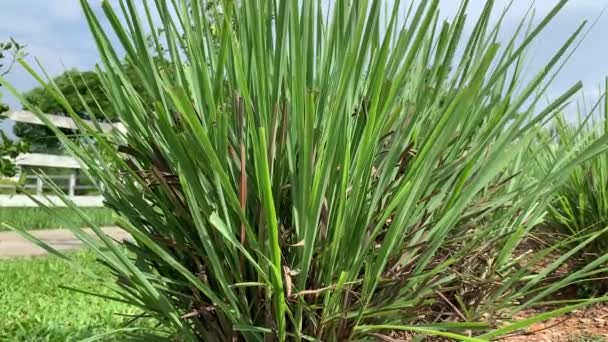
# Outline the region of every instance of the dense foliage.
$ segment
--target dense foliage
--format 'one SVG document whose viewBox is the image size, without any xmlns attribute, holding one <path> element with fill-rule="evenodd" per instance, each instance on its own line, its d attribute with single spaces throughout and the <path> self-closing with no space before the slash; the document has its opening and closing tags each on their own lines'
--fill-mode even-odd
<svg viewBox="0 0 608 342">
<path fill-rule="evenodd" d="M 109 121 L 117 116 L 104 90 L 100 79 L 96 71 L 87 71 L 69 70 L 54 78 L 53 81 L 65 96 L 67 101 L 71 104 L 75 112 L 84 119 L 96 118 L 101 121 Z M 51 129 L 45 126 L 22 123 L 16 123 L 13 128 L 13 133 L 23 141 L 27 141 L 31 146 L 33 152 L 57 152 L 61 150 L 61 144 Z M 61 103 L 54 98 L 51 92 L 42 87 L 36 87 L 23 95 L 31 106 L 35 106 L 41 111 L 48 114 L 67 115 Z M 68 135 L 74 133 L 64 129 L 63 132 Z"/>
<path fill-rule="evenodd" d="M 451 21 L 439 22 L 438 0 L 404 6 L 376 1 L 336 1 L 325 7 L 315 0 L 221 1 L 221 25 L 211 25 L 205 6 L 197 1 L 143 1 L 144 13 L 138 13 L 135 0 L 124 0 L 120 16 L 106 0 L 102 7 L 111 32 L 85 0 L 81 2 L 102 59 L 101 84 L 126 131 L 103 134 L 79 120 L 79 113 L 56 85 L 44 82 L 28 65 L 24 65 L 79 124 L 84 139 L 78 145 L 55 129 L 64 146 L 88 165 L 85 171 L 103 187 L 108 205 L 120 215 L 119 224 L 135 237 L 127 255 L 95 226 L 105 248 L 72 227 L 116 276 L 115 295 L 160 321 L 159 331 L 149 329 L 150 336 L 188 341 L 324 340 L 331 341 L 376 339 L 396 330 L 476 341 L 493 339 L 541 319 L 574 309 L 582 302 L 514 325 L 506 322 L 514 313 L 533 307 L 572 282 L 590 276 L 608 257 L 603 254 L 578 271 L 544 282 L 571 254 L 545 265 L 542 258 L 562 245 L 574 243 L 573 254 L 597 238 L 601 232 L 584 235 L 582 240 L 561 242 L 525 256 L 520 247 L 543 217 L 553 195 L 570 171 L 606 149 L 607 136 L 602 135 L 585 147 L 559 150 L 542 178 L 526 177 L 523 172 L 534 162 L 526 153 L 542 153 L 549 142 L 534 142 L 542 128 L 581 87 L 578 83 L 545 107 L 540 100 L 585 25 L 580 25 L 533 78 L 522 78 L 526 50 L 568 1 L 562 1 L 539 23 L 525 17 L 511 39 L 499 42 L 500 21 L 493 22 L 494 2 L 488 0 L 469 37 L 464 35 L 467 0 Z M 136 82 L 131 80 L 117 52 L 125 50 L 136 71 Z M 160 18 L 163 35 L 159 37 L 155 17 Z M 158 54 L 171 63 L 158 63 Z M 24 105 L 36 110 L 23 96 Z M 135 86 L 142 83 L 144 95 Z"/>
<path fill-rule="evenodd" d="M 101 70 L 80 71 L 76 70 L 69 70 L 51 80 L 65 96 L 65 98 L 79 116 L 87 121 L 93 119 L 102 122 L 110 122 L 117 120 L 116 108 L 110 101 L 103 87 L 102 80 L 99 75 Z M 61 152 L 62 146 L 52 130 L 45 126 L 22 123 L 16 123 L 13 128 L 13 133 L 23 141 L 28 142 L 33 152 Z M 25 92 L 24 96 L 29 105 L 37 107 L 43 113 L 65 116 L 68 115 L 61 102 L 53 96 L 52 92 L 41 86 Z M 137 71 L 129 62 L 124 61 L 125 74 L 129 79 L 137 93 L 144 97 L 144 103 L 153 102 L 147 96 L 142 84 L 137 79 L 136 75 Z M 77 137 L 76 133 L 66 129 L 62 129 L 63 133 Z M 167 63 L 159 57 L 155 57 L 158 64 Z"/>
<path fill-rule="evenodd" d="M 111 118 L 117 115 L 113 112 L 98 75 L 95 71 L 87 71 L 81 72 L 77 70 L 68 70 L 59 76 L 55 77 L 53 81 L 72 105 L 74 110 L 84 118 L 89 118 L 92 116 L 100 118 L 107 116 Z M 49 114 L 64 114 L 65 110 L 61 104 L 43 87 L 37 87 L 24 94 L 26 99 L 31 105 L 36 106 L 42 111 Z"/>
<path fill-rule="evenodd" d="M 547 226 L 554 228 L 561 229 L 561 233 L 574 236 L 580 236 L 594 232 L 603 231 L 608 225 L 608 153 L 604 153 L 576 167 L 569 175 L 566 182 L 559 190 L 555 200 L 549 208 Z M 554 142 L 547 147 L 547 151 L 538 158 L 540 163 L 544 170 L 555 161 L 556 155 L 555 151 L 566 146 L 573 146 L 579 150 L 585 149 L 599 138 L 608 134 L 608 99 L 604 93 L 597 103 L 587 112 L 583 111 L 586 106 L 582 104 L 577 107 L 579 112 L 578 119 L 574 123 L 567 119 L 568 115 L 561 115 L 552 127 L 552 135 L 549 139 Z M 583 256 L 588 260 L 592 260 L 608 251 L 607 235 L 603 235 L 582 251 Z M 608 80 L 604 89 L 608 90 Z"/>
</svg>

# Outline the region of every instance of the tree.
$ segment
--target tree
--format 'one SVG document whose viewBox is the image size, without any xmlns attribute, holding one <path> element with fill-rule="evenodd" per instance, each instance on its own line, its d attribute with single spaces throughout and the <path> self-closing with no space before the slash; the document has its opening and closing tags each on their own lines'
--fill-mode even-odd
<svg viewBox="0 0 608 342">
<path fill-rule="evenodd" d="M 11 159 L 22 153 L 28 151 L 28 144 L 24 141 L 14 142 L 6 136 L 4 132 L 0 130 L 0 176 L 14 176 L 16 172 L 15 166 Z M 23 56 L 24 46 L 18 43 L 12 38 L 5 42 L 0 42 L 0 76 L 5 76 L 10 72 L 17 59 Z M 0 91 L 0 114 L 7 111 L 10 107 L 2 102 L 2 94 Z"/>
<path fill-rule="evenodd" d="M 99 75 L 94 71 L 87 71 L 81 72 L 73 68 L 54 78 L 53 81 L 65 96 L 72 107 L 82 118 L 87 119 L 94 117 L 101 121 L 112 120 L 116 115 L 103 90 Z M 61 144 L 50 129 L 46 126 L 23 123 L 16 123 L 13 129 L 15 135 L 31 144 L 33 151 L 42 152 L 57 151 L 61 149 Z M 66 111 L 60 103 L 54 98 L 50 92 L 43 87 L 38 87 L 31 90 L 24 95 L 26 100 L 33 106 L 37 107 L 43 112 L 49 114 L 66 115 Z M 69 134 L 69 130 L 65 130 L 65 134 Z"/>
<path fill-rule="evenodd" d="M 117 117 L 115 109 L 110 102 L 107 95 L 104 91 L 101 78 L 97 71 L 79 71 L 75 69 L 71 69 L 54 78 L 53 81 L 64 95 L 71 106 L 83 119 L 95 119 L 104 122 L 111 121 Z M 52 131 L 46 126 L 23 123 L 16 123 L 13 129 L 14 134 L 18 137 L 29 142 L 34 152 L 58 152 L 62 150 L 61 144 Z M 50 92 L 43 87 L 38 87 L 31 90 L 24 95 L 29 104 L 38 108 L 44 113 L 58 115 L 67 116 L 65 108 L 54 98 Z M 137 75 L 137 71 L 131 62 L 125 61 L 124 65 L 125 73 L 132 83 L 139 94 L 145 94 L 144 88 Z M 168 63 L 164 60 L 156 57 L 157 62 Z M 69 135 L 71 131 L 64 128 L 63 132 Z M 153 103 L 148 98 L 144 103 Z"/>
<path fill-rule="evenodd" d="M 59 76 L 54 78 L 53 81 L 63 93 L 73 109 L 83 117 L 88 119 L 93 116 L 101 119 L 106 115 L 111 118 L 116 116 L 102 87 L 98 74 L 94 71 L 87 71 L 81 72 L 74 69 L 65 72 Z M 61 104 L 55 100 L 49 91 L 42 87 L 37 87 L 26 93 L 25 97 L 28 102 L 37 107 L 47 114 L 55 114 L 62 115 L 66 112 Z M 84 103 L 80 102 L 80 97 L 84 98 Z"/>
</svg>

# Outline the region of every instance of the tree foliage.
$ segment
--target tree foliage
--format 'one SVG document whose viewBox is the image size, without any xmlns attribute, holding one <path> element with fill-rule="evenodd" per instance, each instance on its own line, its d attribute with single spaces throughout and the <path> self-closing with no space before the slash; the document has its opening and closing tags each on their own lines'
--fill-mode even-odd
<svg viewBox="0 0 608 342">
<path fill-rule="evenodd" d="M 5 133 L 0 130 L 0 176 L 13 176 L 16 172 L 15 164 L 10 159 L 28 150 L 28 146 L 26 142 L 22 141 L 16 143 L 9 139 Z M 0 75 L 3 76 L 7 75 L 11 70 L 16 60 L 23 55 L 25 46 L 20 44 L 11 38 L 10 40 L 4 42 L 0 42 Z M 2 102 L 2 92 L 0 92 L 0 114 L 9 110 L 9 106 Z"/>
<path fill-rule="evenodd" d="M 75 111 L 81 118 L 89 120 L 94 118 L 100 121 L 111 121 L 116 118 L 116 112 L 103 88 L 98 72 L 93 70 L 83 71 L 72 69 L 54 78 L 52 82 L 65 94 L 65 98 Z M 14 134 L 18 137 L 29 142 L 34 152 L 58 152 L 62 149 L 61 144 L 51 129 L 45 126 L 22 123 L 16 123 L 13 129 Z M 63 105 L 44 87 L 40 86 L 35 88 L 24 94 L 26 100 L 29 104 L 38 108 L 44 113 L 65 116 L 66 111 Z M 126 68 L 129 72 L 130 77 L 133 77 L 134 70 L 126 64 Z M 69 135 L 71 131 L 64 128 L 63 132 Z"/>
<path fill-rule="evenodd" d="M 112 105 L 103 87 L 99 71 L 95 70 L 82 71 L 71 69 L 56 77 L 52 81 L 62 92 L 72 108 L 81 118 L 89 120 L 93 119 L 105 122 L 114 121 L 117 116 L 116 107 Z M 22 123 L 16 123 L 13 129 L 14 134 L 18 137 L 29 142 L 34 152 L 59 152 L 62 148 L 61 144 L 52 131 L 45 126 Z M 29 105 L 39 108 L 43 113 L 66 116 L 66 109 L 44 86 L 38 86 L 23 95 Z M 129 61 L 124 61 L 125 74 L 132 83 L 136 92 L 144 96 L 144 103 L 153 103 L 146 96 L 142 83 L 137 81 L 136 70 Z M 63 132 L 69 135 L 71 131 L 64 128 Z M 155 58 L 160 63 L 164 62 L 162 58 Z"/>
<path fill-rule="evenodd" d="M 74 69 L 66 71 L 52 80 L 64 93 L 68 101 L 79 115 L 86 119 L 93 117 L 102 119 L 106 116 L 110 118 L 115 117 L 115 113 L 104 91 L 97 72 L 93 71 L 80 71 Z M 25 94 L 26 100 L 32 105 L 38 107 L 42 111 L 48 114 L 65 115 L 65 109 L 52 95 L 48 90 L 42 87 L 38 87 L 31 90 Z"/>
<path fill-rule="evenodd" d="M 53 82 L 64 92 L 69 103 L 73 105 L 75 110 L 82 118 L 87 119 L 93 117 L 105 120 L 116 116 L 103 89 L 98 74 L 94 71 L 79 71 L 73 68 L 54 78 Z M 16 123 L 13 128 L 14 135 L 29 142 L 34 152 L 53 152 L 61 149 L 61 144 L 50 129 L 45 126 L 22 123 Z M 25 94 L 26 101 L 33 106 L 38 107 L 43 113 L 58 115 L 65 115 L 65 109 L 46 88 L 41 86 L 33 89 Z M 65 134 L 69 134 L 69 130 L 64 130 Z"/>
<path fill-rule="evenodd" d="M 25 45 L 20 44 L 11 37 L 8 41 L 0 42 L 0 75 L 4 76 L 11 70 L 18 57 L 22 56 L 24 52 Z"/>
</svg>

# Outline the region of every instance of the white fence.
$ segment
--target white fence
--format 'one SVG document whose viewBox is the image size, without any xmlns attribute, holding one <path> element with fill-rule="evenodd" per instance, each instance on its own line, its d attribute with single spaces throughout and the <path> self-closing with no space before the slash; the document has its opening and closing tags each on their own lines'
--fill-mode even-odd
<svg viewBox="0 0 608 342">
<path fill-rule="evenodd" d="M 58 196 L 52 195 L 53 191 L 46 185 L 47 181 L 52 183 L 67 195 L 77 205 L 81 207 L 103 207 L 103 197 L 98 194 L 94 185 L 85 176 L 77 175 L 80 168 L 78 161 L 70 157 L 64 156 L 37 154 L 20 155 L 15 162 L 21 169 L 25 166 L 30 167 L 60 168 L 67 171 L 67 174 L 57 175 L 48 175 L 43 177 L 36 175 L 17 176 L 0 183 L 0 207 L 37 207 L 38 205 L 35 200 L 50 206 L 65 206 L 65 204 Z"/>
<path fill-rule="evenodd" d="M 52 190 L 47 187 L 45 181 L 41 177 L 34 175 L 29 175 L 22 178 L 23 184 L 19 185 L 18 187 L 16 183 L 10 183 L 0 184 L 0 207 L 34 207 L 38 206 L 35 200 L 50 206 L 65 206 L 65 204 L 58 196 L 52 195 Z M 68 175 L 52 175 L 46 176 L 46 180 L 51 182 L 67 195 L 77 205 L 81 207 L 103 207 L 103 197 L 99 196 L 94 185 L 90 183 L 86 177 L 80 176 L 74 172 Z"/>
<path fill-rule="evenodd" d="M 3 114 L 7 119 L 17 122 L 39 125 L 45 125 L 34 113 L 27 111 L 20 111 L 14 111 Z M 56 127 L 76 130 L 77 126 L 73 120 L 69 117 L 56 115 L 46 114 L 46 118 Z M 97 123 L 103 132 L 108 132 L 116 129 L 124 132 L 124 126 L 120 123 Z M 93 127 L 96 125 L 91 121 L 83 120 Z"/>
<path fill-rule="evenodd" d="M 96 189 L 90 180 L 77 174 L 81 166 L 77 160 L 69 156 L 31 153 L 18 156 L 15 160 L 15 164 L 20 168 L 28 167 L 33 168 L 55 168 L 67 170 L 66 175 L 49 175 L 45 177 L 63 191 L 78 207 L 103 207 L 103 197 L 96 193 Z M 18 175 L 10 179 L 0 179 L 0 207 L 38 207 L 37 201 L 49 206 L 66 206 L 60 197 L 51 194 L 45 186 L 45 180 L 36 175 L 26 175 L 23 179 Z M 6 114 L 7 119 L 19 122 L 42 125 L 42 121 L 37 118 L 35 114 L 25 111 L 16 111 Z M 76 125 L 70 118 L 56 115 L 47 115 L 48 119 L 56 126 L 61 128 L 76 129 Z M 124 126 L 120 124 L 114 124 L 100 123 L 100 129 L 107 132 L 113 129 L 123 130 Z M 24 183 L 16 185 L 20 180 Z"/>
</svg>

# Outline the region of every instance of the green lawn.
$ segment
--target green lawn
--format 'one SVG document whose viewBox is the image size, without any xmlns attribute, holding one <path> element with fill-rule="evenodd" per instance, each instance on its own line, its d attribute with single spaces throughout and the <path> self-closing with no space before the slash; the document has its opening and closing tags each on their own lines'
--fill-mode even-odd
<svg viewBox="0 0 608 342">
<path fill-rule="evenodd" d="M 53 214 L 50 214 L 43 209 L 39 208 L 1 208 L 0 213 L 0 223 L 4 222 L 19 228 L 34 229 L 45 229 L 66 228 L 65 220 L 76 223 L 81 226 L 85 226 L 87 224 L 75 214 L 71 208 L 53 208 Z M 106 208 L 81 208 L 97 225 L 112 225 L 114 221 L 111 210 Z M 0 225 L 0 231 L 7 230 Z"/>
<path fill-rule="evenodd" d="M 135 314 L 137 310 L 124 304 L 118 303 L 60 288 L 60 286 L 68 286 L 90 291 L 100 291 L 101 286 L 72 267 L 66 262 L 54 257 L 39 257 L 4 260 L 0 260 L 0 341 L 75 341 L 122 327 L 125 321 L 124 317 L 115 315 L 115 313 L 126 313 Z M 108 272 L 96 263 L 90 252 L 75 252 L 72 256 L 98 274 L 109 276 Z M 116 341 L 116 336 L 108 340 Z"/>
</svg>

